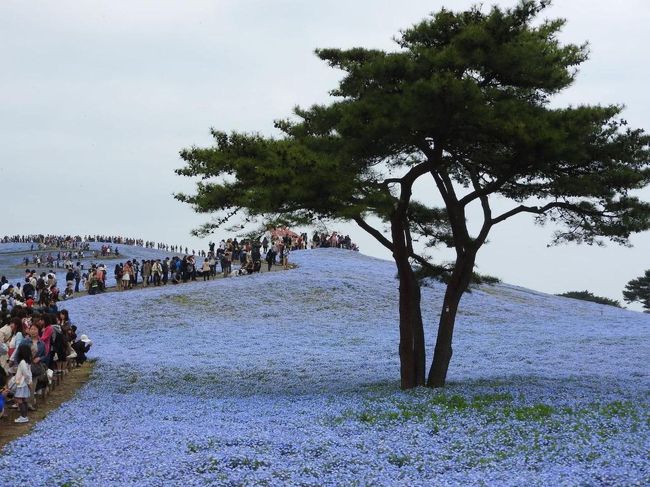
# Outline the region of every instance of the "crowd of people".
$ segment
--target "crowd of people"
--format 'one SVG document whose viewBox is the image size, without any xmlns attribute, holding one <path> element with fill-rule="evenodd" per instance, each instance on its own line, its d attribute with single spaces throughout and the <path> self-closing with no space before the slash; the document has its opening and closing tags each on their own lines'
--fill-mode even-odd
<svg viewBox="0 0 650 487">
<path fill-rule="evenodd" d="M 23 235 L 5 236 L 0 238 L 0 243 L 29 243 L 38 245 L 42 248 L 71 249 L 89 250 L 89 243 L 94 242 L 101 242 L 107 244 L 114 244 L 129 245 L 161 250 L 173 253 L 182 253 L 189 254 L 188 246 L 172 245 L 167 243 L 150 241 L 139 238 L 105 235 L 87 235 L 83 236 L 31 234 L 33 235 Z M 291 244 L 293 250 L 311 247 L 311 248 L 324 247 L 334 247 L 358 250 L 357 246 L 353 243 L 348 235 L 343 235 L 336 232 L 315 232 L 310 242 L 306 233 L 297 234 L 287 229 L 271 230 L 271 235 L 290 236 Z M 204 258 L 207 252 L 202 250 Z M 192 253 L 197 254 L 193 249 Z"/>
<path fill-rule="evenodd" d="M 32 251 L 36 249 L 41 250 L 49 248 L 60 249 L 74 249 L 89 250 L 91 241 L 93 243 L 99 242 L 107 244 L 116 244 L 136 246 L 147 248 L 162 250 L 175 253 L 182 253 L 184 248 L 185 254 L 189 253 L 188 248 L 180 245 L 173 245 L 161 242 L 148 241 L 143 239 L 119 236 L 101 235 L 67 236 L 55 235 L 34 234 L 32 235 L 23 235 L 5 236 L 0 238 L 0 243 L 30 243 Z"/>
<path fill-rule="evenodd" d="M 239 242 L 235 238 L 221 241 L 218 246 L 214 242 L 209 242 L 209 250 L 189 255 L 168 257 L 161 259 L 144 260 L 140 263 L 136 258 L 115 265 L 114 276 L 118 289 L 123 290 L 132 289 L 140 284 L 144 287 L 183 283 L 200 279 L 207 281 L 220 275 L 224 277 L 235 275 L 253 274 L 262 270 L 262 249 L 264 245 L 264 258 L 269 272 L 274 265 L 283 265 L 285 269 L 289 267 L 288 257 L 290 250 L 290 245 L 278 239 L 269 246 L 269 240 L 258 241 L 244 240 Z M 106 270 L 99 270 L 100 277 L 93 276 L 91 268 L 90 287 L 94 283 L 100 290 L 105 289 Z M 233 262 L 239 263 L 239 267 L 233 271 Z"/>
<path fill-rule="evenodd" d="M 359 250 L 358 246 L 352 241 L 349 235 L 345 235 L 334 232 L 329 235 L 323 232 L 314 232 L 312 239 L 312 248 L 327 247 L 341 248 L 355 251 Z"/>
<path fill-rule="evenodd" d="M 39 248 L 45 248 L 47 247 L 61 249 L 67 249 L 88 248 L 88 242 L 78 236 L 70 236 L 34 234 L 35 235 L 23 235 L 5 236 L 0 239 L 0 243 L 32 243 L 31 249 L 34 250 L 35 245 Z"/>
<path fill-rule="evenodd" d="M 38 268 L 42 266 L 46 267 L 63 268 L 67 268 L 71 266 L 73 261 L 85 258 L 86 254 L 85 250 L 77 250 L 73 251 L 60 251 L 53 254 L 52 252 L 44 253 L 35 252 L 31 257 L 26 255 L 22 260 L 22 263 L 26 266 L 32 264 Z M 97 258 L 101 255 L 110 255 L 110 253 L 104 254 L 101 252 L 96 252 L 92 255 Z"/>
<path fill-rule="evenodd" d="M 299 235 L 286 230 L 281 232 L 273 232 L 257 240 L 232 238 L 220 240 L 219 244 L 209 241 L 208 250 L 193 251 L 184 255 L 139 261 L 134 258 L 116 264 L 113 269 L 113 276 L 118 290 L 126 290 L 138 287 L 159 286 L 182 283 L 199 279 L 206 281 L 219 276 L 227 277 L 237 275 L 245 275 L 260 272 L 265 268 L 270 271 L 276 266 L 281 266 L 285 269 L 290 268 L 289 255 L 291 251 L 319 247 L 335 247 L 359 250 L 349 237 L 334 233 L 330 235 L 316 232 L 310 242 L 306 234 Z M 69 268 L 64 296 L 68 298 L 78 291 L 80 281 L 90 295 L 106 291 L 109 272 L 106 266 L 102 264 L 91 266 L 88 273 L 84 273 L 78 262 L 76 267 Z M 238 267 L 233 271 L 233 263 L 237 263 Z"/>
<path fill-rule="evenodd" d="M 45 306 L 34 305 L 34 300 L 26 299 L 20 300 L 18 295 L 5 289 L 0 296 L 0 417 L 6 416 L 6 406 L 19 410 L 19 415 L 14 421 L 18 423 L 29 423 L 29 412 L 36 409 L 36 396 L 46 394 L 54 384 L 64 380 L 70 369 L 85 362 L 92 343 L 86 334 L 78 335 L 78 328 L 71 322 L 69 314 L 65 309 L 58 309 L 56 301 L 48 300 Z M 36 293 L 36 300 L 40 301 L 40 293 Z"/>
<path fill-rule="evenodd" d="M 29 255 L 22 260 L 26 268 L 24 283 L 13 286 L 7 283 L 1 283 L 28 300 L 33 301 L 40 306 L 47 306 L 48 301 L 71 298 L 81 290 L 96 294 L 107 290 L 108 268 L 103 264 L 93 264 L 86 270 L 81 262 L 89 248 L 89 242 L 101 241 L 103 246 L 92 253 L 94 258 L 120 256 L 118 245 L 134 245 L 182 254 L 158 259 L 131 259 L 116 264 L 113 269 L 113 276 L 118 290 L 125 290 L 140 286 L 159 286 L 203 279 L 208 280 L 220 275 L 225 277 L 261 272 L 264 267 L 269 271 L 276 265 L 289 268 L 289 253 L 294 250 L 323 247 L 335 247 L 359 250 L 347 234 L 315 232 L 310 240 L 306 233 L 298 234 L 285 228 L 272 230 L 260 238 L 239 240 L 235 238 L 223 239 L 219 243 L 209 242 L 207 250 L 191 251 L 186 247 L 118 236 L 70 236 L 36 235 L 5 237 L 1 240 L 5 242 L 19 242 L 60 247 L 57 252 L 35 253 L 30 261 Z M 65 286 L 61 292 L 53 268 L 66 268 Z M 40 272 L 41 265 L 49 267 L 49 272 Z M 238 267 L 233 271 L 233 263 L 239 263 Z M 30 263 L 38 269 L 29 268 Z"/>
</svg>

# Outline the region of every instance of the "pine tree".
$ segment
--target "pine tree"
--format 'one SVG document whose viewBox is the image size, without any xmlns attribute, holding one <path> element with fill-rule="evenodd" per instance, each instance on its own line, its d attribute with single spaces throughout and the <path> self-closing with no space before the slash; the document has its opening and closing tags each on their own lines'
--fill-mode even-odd
<svg viewBox="0 0 650 487">
<path fill-rule="evenodd" d="M 558 229 L 552 243 L 571 242 L 591 244 L 605 240 L 626 244 L 630 235 L 650 228 L 650 206 L 629 193 L 650 183 L 648 137 L 642 130 L 629 128 L 620 117 L 621 106 L 551 107 L 551 99 L 574 82 L 578 66 L 587 59 L 587 45 L 561 44 L 558 38 L 564 20 L 535 21 L 549 2 L 526 0 L 509 10 L 495 7 L 484 13 L 480 7 L 457 13 L 444 9 L 401 33 L 392 52 L 360 48 L 316 50 L 319 57 L 345 75 L 332 93 L 337 99 L 331 104 L 296 109 L 293 119 L 276 122 L 284 136 L 275 139 L 254 134 L 214 132 L 215 146 L 207 148 L 193 148 L 180 152 L 187 165 L 176 172 L 181 175 L 201 178 L 195 195 L 180 194 L 175 196 L 201 212 L 217 212 L 219 218 L 197 230 L 201 233 L 209 232 L 239 212 L 250 219 L 278 217 L 295 222 L 310 222 L 314 217 L 354 221 L 392 253 L 399 279 L 401 385 L 404 389 L 425 384 L 425 351 L 420 289 L 412 263 L 443 276 L 447 286 L 441 311 L 434 353 L 427 386 L 444 386 L 451 357 L 455 318 L 462 297 L 472 278 L 477 254 L 493 228 L 516 215 L 530 214 L 540 223 L 553 222 Z M 425 236 L 431 244 L 448 244 L 455 250 L 455 262 L 449 266 L 434 265 L 415 250 L 413 242 L 416 236 Z M 481 209 L 481 221 L 468 226 L 468 208 L 474 205 Z M 414 201 L 413 188 L 416 183 L 428 189 L 427 201 Z M 496 198 L 513 202 L 511 208 L 498 214 L 493 208 Z M 370 222 L 377 215 L 390 226 L 388 237 Z M 439 209 L 432 202 L 443 201 Z"/>
</svg>

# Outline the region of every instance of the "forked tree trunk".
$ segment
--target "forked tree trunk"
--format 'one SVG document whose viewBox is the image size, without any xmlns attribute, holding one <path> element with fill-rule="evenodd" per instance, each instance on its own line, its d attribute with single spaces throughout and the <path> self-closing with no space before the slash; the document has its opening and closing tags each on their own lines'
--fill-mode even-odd
<svg viewBox="0 0 650 487">
<path fill-rule="evenodd" d="M 452 344 L 453 332 L 459 303 L 471 280 L 475 259 L 475 254 L 465 254 L 457 257 L 453 273 L 446 289 L 439 324 L 433 359 L 426 386 L 433 387 L 441 387 L 445 385 L 449 364 L 453 354 Z"/>
<path fill-rule="evenodd" d="M 401 388 L 408 389 L 425 385 L 425 370 L 426 364 L 424 334 L 421 310 L 421 298 L 420 287 L 409 261 L 409 256 L 401 233 L 401 238 L 395 238 L 400 232 L 393 223 L 393 239 L 396 243 L 393 254 L 397 267 L 399 282 L 399 299 L 400 341 L 399 345 Z"/>
<path fill-rule="evenodd" d="M 401 372 L 401 389 L 408 389 L 425 385 L 425 350 L 423 326 L 420 305 L 420 286 L 409 264 L 407 268 L 402 267 L 399 271 L 399 298 L 400 340 L 399 349 Z"/>
</svg>

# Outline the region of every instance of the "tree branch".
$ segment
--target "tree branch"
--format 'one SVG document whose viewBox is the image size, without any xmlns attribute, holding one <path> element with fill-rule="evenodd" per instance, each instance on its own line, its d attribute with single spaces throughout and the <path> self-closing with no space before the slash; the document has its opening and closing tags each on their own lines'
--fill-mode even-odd
<svg viewBox="0 0 650 487">
<path fill-rule="evenodd" d="M 517 214 L 522 213 L 542 214 L 554 208 L 561 208 L 580 213 L 580 212 L 585 213 L 583 209 L 582 211 L 578 206 L 564 202 L 552 202 L 541 207 L 537 206 L 529 206 L 521 205 L 510 210 L 491 220 L 491 225 L 497 224 Z"/>
<path fill-rule="evenodd" d="M 353 219 L 359 226 L 374 237 L 385 247 L 392 252 L 393 250 L 393 243 L 388 239 L 378 230 L 367 223 L 364 219 L 359 216 L 355 216 Z M 438 270 L 438 267 L 433 265 L 423 257 L 413 251 L 412 246 L 409 246 L 409 257 L 413 259 L 421 265 L 432 270 Z"/>
<path fill-rule="evenodd" d="M 432 166 L 431 161 L 427 160 L 418 164 L 414 166 L 401 178 L 390 178 L 385 180 L 384 183 L 389 183 L 393 182 L 400 183 L 403 187 L 407 186 L 410 193 L 410 188 L 416 179 L 430 171 Z"/>
<path fill-rule="evenodd" d="M 491 209 L 489 204 L 489 200 L 487 196 L 488 193 L 484 192 L 485 187 L 481 187 L 477 171 L 473 168 L 468 170 L 473 186 L 475 190 L 474 193 L 478 194 L 480 199 L 483 211 L 484 221 L 478 236 L 475 240 L 475 248 L 478 249 L 485 241 L 492 225 L 491 220 Z"/>
<path fill-rule="evenodd" d="M 385 247 L 392 252 L 394 247 L 392 242 L 388 239 L 378 230 L 370 225 L 359 215 L 352 218 L 360 227 L 370 234 Z"/>
<path fill-rule="evenodd" d="M 507 179 L 503 178 L 499 178 L 482 187 L 478 186 L 479 189 L 476 189 L 459 200 L 459 205 L 465 206 L 478 198 L 484 197 L 498 189 L 506 183 Z M 477 188 L 477 184 L 473 184 L 475 188 Z"/>
</svg>

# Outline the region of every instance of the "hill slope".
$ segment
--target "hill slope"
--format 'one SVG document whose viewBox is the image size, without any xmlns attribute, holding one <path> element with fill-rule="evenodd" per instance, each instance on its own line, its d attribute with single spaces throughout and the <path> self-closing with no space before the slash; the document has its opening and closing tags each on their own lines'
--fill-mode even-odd
<svg viewBox="0 0 650 487">
<path fill-rule="evenodd" d="M 398 391 L 397 283 L 393 264 L 351 252 L 327 249 L 291 254 L 300 267 L 296 270 L 75 299 L 66 305 L 96 344 L 92 354 L 100 358 L 95 375 L 74 399 L 37 426 L 31 434 L 10 445 L 0 459 L 0 475 L 11 476 L 15 484 L 72 485 L 279 485 L 430 485 L 487 484 L 510 485 L 593 484 L 624 485 L 649 482 L 649 400 L 650 315 L 547 295 L 506 285 L 484 287 L 462 298 L 448 387 L 443 391 L 420 390 L 405 392 Z M 428 342 L 432 343 L 443 287 L 435 283 L 422 290 Z M 26 461 L 32 466 L 28 471 L 18 467 Z"/>
</svg>

